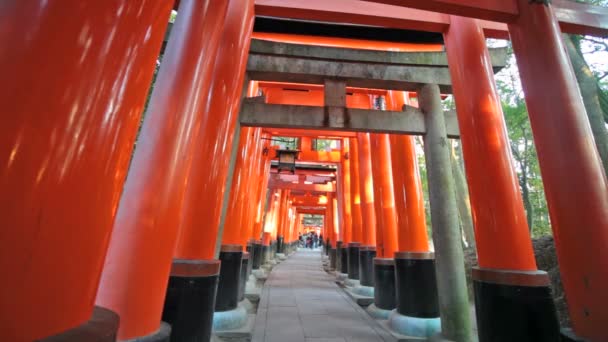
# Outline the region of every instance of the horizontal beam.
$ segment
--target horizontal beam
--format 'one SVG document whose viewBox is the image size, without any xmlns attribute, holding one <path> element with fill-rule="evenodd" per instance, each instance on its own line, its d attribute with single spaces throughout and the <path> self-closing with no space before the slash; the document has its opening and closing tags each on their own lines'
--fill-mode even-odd
<svg viewBox="0 0 608 342">
<path fill-rule="evenodd" d="M 472 17 L 486 20 L 502 22 L 511 22 L 518 14 L 518 9 L 516 3 L 511 0 L 426 0 L 422 1 L 418 0 L 366 0 L 372 2 L 404 7 L 433 12 L 449 14 L 461 16 Z"/>
<path fill-rule="evenodd" d="M 255 10 L 257 15 L 264 16 L 309 20 L 341 24 L 350 24 L 376 26 L 410 30 L 417 30 L 431 32 L 445 32 L 449 26 L 449 18 L 446 14 L 364 1 L 340 0 L 305 0 L 255 0 Z M 505 24 L 488 21 L 484 21 L 482 25 L 487 36 L 493 38 L 501 38 L 508 37 L 507 27 Z"/>
<path fill-rule="evenodd" d="M 347 24 L 366 25 L 434 32 L 445 32 L 449 26 L 449 14 L 459 14 L 470 17 L 493 19 L 480 21 L 487 37 L 494 38 L 508 39 L 508 29 L 504 23 L 514 18 L 512 11 L 513 0 L 474 0 L 470 1 L 452 0 L 372 0 L 355 2 L 351 0 L 255 0 L 255 9 L 257 15 L 328 22 L 339 24 Z M 608 9 L 597 6 L 576 3 L 566 0 L 553 0 L 553 6 L 561 28 L 565 33 L 585 34 L 603 37 L 608 37 Z M 445 6 L 433 7 L 436 11 L 427 10 L 441 2 Z M 471 8 L 470 4 L 476 4 L 480 7 L 476 10 Z M 390 1 L 398 6 L 381 3 L 386 1 Z"/>
<path fill-rule="evenodd" d="M 251 54 L 248 59 L 247 70 L 250 80 L 266 81 L 323 84 L 326 78 L 337 78 L 345 81 L 348 86 L 367 88 L 387 89 L 409 91 L 415 91 L 425 84 L 436 84 L 440 86 L 442 93 L 447 94 L 452 92 L 450 75 L 448 68 L 438 68 L 423 66 L 411 66 L 348 62 L 339 62 L 320 60 Z"/>
<path fill-rule="evenodd" d="M 407 106 L 403 112 L 356 109 L 348 108 L 331 108 L 307 106 L 266 104 L 253 100 L 245 99 L 241 105 L 240 122 L 242 126 L 291 128 L 304 129 L 380 133 L 418 135 L 424 135 L 426 131 L 424 115 L 419 109 Z M 457 121 L 455 112 L 447 112 L 446 117 L 446 128 L 448 136 L 452 138 L 458 138 L 459 134 Z"/>
<path fill-rule="evenodd" d="M 303 129 L 274 128 L 264 128 L 263 132 L 270 134 L 274 136 L 289 137 L 309 137 L 314 138 L 333 139 L 348 138 L 352 138 L 356 137 L 356 132 L 332 131 L 326 131 Z"/>
<path fill-rule="evenodd" d="M 276 56 L 308 58 L 340 62 L 365 62 L 391 65 L 444 67 L 448 67 L 447 53 L 443 52 L 412 52 L 382 51 L 335 47 L 331 47 L 286 43 L 256 39 L 252 39 L 250 49 L 250 54 L 271 55 Z M 507 63 L 508 52 L 507 48 L 495 48 L 489 49 L 494 71 L 496 72 L 505 67 Z"/>
<path fill-rule="evenodd" d="M 301 191 L 312 192 L 335 192 L 335 187 L 334 189 L 333 183 L 323 184 L 307 184 L 299 183 L 283 182 L 275 180 L 270 180 L 268 187 L 271 189 L 285 189 Z"/>
<path fill-rule="evenodd" d="M 608 37 L 608 8 L 586 4 L 565 0 L 552 0 L 556 15 L 560 23 L 560 27 L 563 32 L 574 34 L 588 35 L 600 37 Z"/>
<path fill-rule="evenodd" d="M 405 7 L 415 9 L 468 17 L 506 23 L 514 21 L 519 14 L 516 2 L 512 0 L 427 0 L 423 1 L 415 0 L 366 0 L 372 2 Z M 608 8 L 564 0 L 553 0 L 552 5 L 561 29 L 567 33 L 583 34 L 608 37 Z"/>
<path fill-rule="evenodd" d="M 443 94 L 451 93 L 451 80 L 445 52 L 400 52 L 378 51 L 293 44 L 259 40 L 253 40 L 247 65 L 247 72 L 251 80 L 277 82 L 315 84 L 324 84 L 327 79 L 336 79 L 346 82 L 346 86 L 365 88 L 416 91 L 424 84 L 438 84 Z M 507 64 L 507 49 L 493 49 L 491 54 L 494 70 L 498 71 Z"/>
</svg>

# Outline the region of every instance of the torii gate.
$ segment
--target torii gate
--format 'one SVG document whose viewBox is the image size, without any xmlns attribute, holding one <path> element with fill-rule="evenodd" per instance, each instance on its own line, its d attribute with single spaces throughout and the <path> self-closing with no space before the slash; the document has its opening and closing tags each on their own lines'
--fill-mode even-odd
<svg viewBox="0 0 608 342">
<path fill-rule="evenodd" d="M 236 124 L 233 107 L 240 102 L 237 89 L 242 83 L 254 14 L 346 23 L 396 27 L 444 33 L 456 91 L 458 112 L 484 115 L 484 96 L 494 87 L 480 63 L 488 60 L 482 36 L 511 37 L 519 65 L 543 176 L 563 279 L 576 334 L 593 341 L 605 340 L 608 308 L 601 299 L 608 284 L 608 200 L 607 185 L 573 73 L 560 38 L 560 31 L 607 37 L 608 19 L 606 9 L 564 1 L 492 0 L 391 0 L 394 6 L 345 0 L 257 0 L 216 2 L 181 0 L 180 12 L 187 18 L 175 32 L 173 46 L 164 57 L 175 67 L 159 74 L 159 82 L 153 94 L 151 115 L 142 129 L 142 140 L 133 159 L 132 176 L 125 180 L 141 113 L 173 0 L 146 1 L 142 0 L 89 2 L 21 0 L 1 6 L 0 73 L 8 81 L 0 83 L 0 106 L 7 115 L 0 128 L 0 158 L 3 170 L 0 191 L 0 217 L 2 221 L 0 261 L 4 274 L 10 275 L 0 295 L 0 319 L 10 340 L 36 340 L 59 334 L 73 336 L 101 319 L 107 321 L 103 333 L 117 330 L 117 316 L 94 306 L 96 291 L 103 270 L 105 282 L 122 286 L 99 293 L 122 315 L 120 339 L 127 339 L 161 333 L 162 300 L 174 258 L 192 258 L 192 263 L 175 263 L 174 274 L 190 274 L 195 267 L 216 277 L 219 267 L 214 250 L 221 205 L 216 202 L 223 192 L 229 164 L 222 152 L 230 147 Z M 492 180 L 511 179 L 508 169 L 483 169 L 487 165 L 502 165 L 500 156 L 475 163 L 475 153 L 485 151 L 467 140 L 461 123 L 469 184 L 489 176 Z M 479 184 L 471 189 L 473 205 L 483 218 L 483 203 L 504 192 L 490 193 Z M 505 239 L 504 227 L 516 229 L 517 224 L 507 215 L 493 227 Z M 199 228 L 200 216 L 211 222 L 208 230 Z M 525 271 L 530 256 L 518 261 Z M 109 241 L 115 219 L 119 227 Z M 211 102 L 212 111 L 197 110 Z M 495 113 L 496 103 L 489 103 L 489 113 Z M 173 246 L 179 236 L 179 248 L 175 255 Z M 196 94 L 215 94 L 203 100 Z M 145 272 L 130 272 L 134 265 Z M 221 81 L 210 82 L 211 73 Z M 477 81 L 465 83 L 465 76 Z M 201 122 L 196 128 L 187 123 Z"/>
</svg>

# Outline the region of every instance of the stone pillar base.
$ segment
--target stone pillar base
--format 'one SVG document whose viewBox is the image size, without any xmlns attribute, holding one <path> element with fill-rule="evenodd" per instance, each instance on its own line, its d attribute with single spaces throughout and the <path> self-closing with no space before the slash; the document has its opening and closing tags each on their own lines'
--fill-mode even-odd
<svg viewBox="0 0 608 342">
<path fill-rule="evenodd" d="M 559 323 L 551 292 L 549 277 L 546 272 L 540 271 L 527 272 L 486 269 L 475 267 L 472 273 L 473 278 L 478 329 L 480 342 L 527 341 L 541 342 L 560 341 Z"/>
<path fill-rule="evenodd" d="M 359 280 L 357 279 L 353 279 L 349 277 L 344 280 L 344 284 L 345 286 L 353 288 L 359 285 Z"/>
<path fill-rule="evenodd" d="M 344 273 L 339 273 L 341 272 L 336 271 L 336 277 L 337 281 L 342 282 L 343 282 L 348 278 L 348 274 Z"/>
<path fill-rule="evenodd" d="M 373 298 L 374 296 L 374 287 L 366 286 L 361 285 L 359 284 L 352 289 L 353 293 L 357 294 L 358 295 Z"/>
<path fill-rule="evenodd" d="M 366 308 L 366 312 L 375 319 L 385 320 L 389 320 L 388 319 L 392 310 L 387 310 L 377 307 L 375 303 L 373 303 Z"/>
<path fill-rule="evenodd" d="M 171 325 L 171 339 L 175 341 L 185 341 L 196 340 L 205 341 L 210 340 L 220 268 L 220 260 L 174 260 L 171 271 L 163 311 L 162 320 Z"/>
<path fill-rule="evenodd" d="M 114 342 L 116 339 L 119 322 L 119 316 L 114 312 L 103 307 L 95 306 L 90 319 L 82 324 L 76 327 L 55 335 L 38 340 L 42 342 L 70 342 L 85 341 L 108 342 Z M 161 341 L 169 341 L 167 340 L 158 340 Z"/>
<path fill-rule="evenodd" d="M 561 342 L 591 342 L 587 340 L 579 337 L 575 334 L 573 330 L 569 328 L 563 328 L 565 329 L 561 329 Z"/>
<path fill-rule="evenodd" d="M 215 311 L 213 319 L 213 331 L 221 331 L 238 329 L 246 325 L 248 317 L 247 309 L 239 304 L 235 309 L 226 311 Z"/>
<path fill-rule="evenodd" d="M 412 317 L 399 314 L 396 310 L 392 310 L 389 316 L 388 323 L 389 328 L 395 332 L 401 335 L 414 337 L 427 338 L 437 334 L 441 331 L 441 323 L 440 318 L 424 318 Z"/>
</svg>

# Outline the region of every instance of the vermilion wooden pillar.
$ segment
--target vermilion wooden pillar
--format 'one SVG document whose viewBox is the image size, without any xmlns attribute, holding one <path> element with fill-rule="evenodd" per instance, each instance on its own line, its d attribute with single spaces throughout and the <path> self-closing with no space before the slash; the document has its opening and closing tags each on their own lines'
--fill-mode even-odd
<svg viewBox="0 0 608 342">
<path fill-rule="evenodd" d="M 262 179 L 262 165 L 265 161 L 265 157 L 263 154 L 263 150 L 266 140 L 262 139 L 263 134 L 261 128 L 255 128 L 254 135 L 255 144 L 250 157 L 250 164 L 248 168 L 247 178 L 248 190 L 245 195 L 245 206 L 244 219 L 241 236 L 242 238 L 242 245 L 246 246 L 249 241 L 253 238 L 254 229 L 260 208 L 261 196 L 261 187 L 264 182 Z"/>
<path fill-rule="evenodd" d="M 239 144 L 231 189 L 222 239 L 222 244 L 238 244 L 244 247 L 248 237 L 246 223 L 247 219 L 246 214 L 249 201 L 249 190 L 251 186 L 249 176 L 249 172 L 252 167 L 252 159 L 255 157 L 254 152 L 257 141 L 255 134 L 255 128 L 249 127 L 243 127 L 240 132 Z"/>
<path fill-rule="evenodd" d="M 482 30 L 476 20 L 453 17 L 449 32 L 445 36 L 449 63 L 454 86 L 454 96 L 458 114 L 459 126 L 474 219 L 478 258 L 480 267 L 485 268 L 519 270 L 525 271 L 537 270 L 519 186 L 513 166 L 508 139 L 500 102 L 495 86 L 491 65 Z"/>
<path fill-rule="evenodd" d="M 574 74 L 561 39 L 560 30 L 551 5 L 518 0 L 520 16 L 509 28 L 520 72 L 535 143 L 539 159 L 557 252 L 560 270 L 574 331 L 580 337 L 594 341 L 608 340 L 608 331 L 605 324 L 608 320 L 608 307 L 605 300 L 598 300 L 606 297 L 605 290 L 608 284 L 608 187 L 594 141 Z"/>
<path fill-rule="evenodd" d="M 355 226 L 359 227 L 359 221 L 360 213 L 356 218 L 354 203 L 356 194 L 352 191 L 353 187 L 353 171 L 352 157 L 349 139 L 343 139 L 341 155 L 342 161 L 339 176 L 340 188 L 341 192 L 337 195 L 342 198 L 341 204 L 344 218 L 342 227 L 340 227 L 342 231 L 341 235 L 342 237 L 341 241 L 345 244 L 352 242 L 353 230 Z"/>
<path fill-rule="evenodd" d="M 457 110 L 475 229 L 479 267 L 473 271 L 475 287 L 478 326 L 481 341 L 494 341 L 521 340 L 534 335 L 536 341 L 553 341 L 557 339 L 557 326 L 556 313 L 550 294 L 549 281 L 546 273 L 537 271 L 519 185 L 512 163 L 509 144 L 500 101 L 495 86 L 490 58 L 481 26 L 476 20 L 452 16 L 450 28 L 445 35 L 445 39 Z M 531 302 L 535 303 L 534 308 L 529 307 Z M 505 291 L 514 291 L 504 296 Z M 536 317 L 534 321 L 529 321 L 532 316 Z"/>
<path fill-rule="evenodd" d="M 360 241 L 363 245 L 374 246 L 376 243 L 376 216 L 374 206 L 374 187 L 372 169 L 370 137 L 369 133 L 357 133 L 359 169 L 359 177 L 361 204 L 362 222 L 362 240 Z"/>
<path fill-rule="evenodd" d="M 336 243 L 339 239 L 340 233 L 340 222 L 339 213 L 338 200 L 335 195 L 334 195 L 332 199 L 333 207 L 333 220 L 334 218 L 333 226 L 333 230 L 330 234 L 332 237 L 332 245 L 335 249 Z"/>
<path fill-rule="evenodd" d="M 71 0 L 56 2 L 22 0 L 2 4 L 0 12 L 0 45 L 4 49 L 0 55 L 2 123 L 0 127 L 0 267 L 3 273 L 0 295 L 0 323 L 3 341 L 33 341 L 97 322 L 107 323 L 107 330 L 99 331 L 109 339 L 114 338 L 117 326 L 117 315 L 93 306 L 116 210 L 126 174 L 135 137 L 173 1 L 158 1 L 144 5 L 145 1 L 86 2 Z M 136 15 L 139 20 L 128 20 Z"/>
<path fill-rule="evenodd" d="M 179 9 L 180 14 L 175 24 L 151 102 L 149 115 L 144 124 L 120 206 L 98 297 L 98 303 L 115 308 L 121 315 L 119 339 L 129 339 L 152 334 L 158 330 L 164 303 L 178 302 L 169 310 L 165 310 L 163 318 L 172 323 L 172 334 L 178 338 L 209 338 L 212 308 L 219 263 L 213 260 L 216 236 L 229 158 L 226 157 L 234 130 L 236 116 L 234 106 L 238 105 L 253 18 L 253 3 L 233 0 L 219 4 L 189 0 L 182 0 Z M 180 288 L 187 285 L 195 277 L 198 301 L 180 297 Z M 191 309 L 195 315 L 201 315 L 198 324 L 193 326 L 187 321 L 179 318 L 182 311 Z M 172 257 L 192 259 L 186 263 L 178 260 L 171 265 Z M 167 301 L 165 300 L 168 274 L 171 274 Z M 179 230 L 177 250 L 175 249 L 176 229 Z M 209 94 L 201 101 L 200 93 Z"/>
<path fill-rule="evenodd" d="M 398 227 L 398 250 L 406 252 L 427 252 L 429 249 L 423 193 L 415 147 L 414 137 L 405 135 L 390 135 L 391 162 Z M 408 104 L 408 93 L 397 91 L 389 91 L 386 100 L 388 110 L 398 111 L 402 110 L 404 104 Z"/>
<path fill-rule="evenodd" d="M 359 150 L 357 140 L 356 138 L 349 138 L 349 150 L 348 154 L 350 162 L 351 203 L 351 228 L 350 241 L 344 241 L 345 246 L 351 242 L 360 242 L 363 240 L 362 233 L 362 227 L 363 223 L 362 214 L 362 200 L 360 184 L 359 180 L 360 176 L 359 157 Z"/>
<path fill-rule="evenodd" d="M 284 189 L 286 190 L 282 190 L 283 194 L 281 203 L 280 204 L 279 219 L 277 229 L 277 233 L 275 241 L 280 247 L 284 243 L 287 238 L 288 240 L 289 230 L 289 208 L 290 204 L 289 202 L 290 190 Z"/>
<path fill-rule="evenodd" d="M 332 194 L 328 193 L 327 195 L 328 201 L 325 210 L 324 229 L 323 238 L 325 241 L 328 237 L 330 240 L 333 238 L 334 226 L 334 217 L 333 198 Z"/>
<path fill-rule="evenodd" d="M 221 200 L 225 186 L 229 161 L 228 156 L 238 116 L 241 93 L 253 24 L 253 0 L 230 0 L 220 47 L 214 68 L 215 72 L 211 89 L 207 120 L 201 123 L 199 133 L 204 140 L 198 145 L 193 157 L 190 182 L 184 200 L 183 223 L 180 227 L 175 253 L 175 258 L 196 259 L 211 259 L 217 257 L 212 237 L 216 236 L 220 218 Z M 203 223 L 207 229 L 200 229 Z"/>
<path fill-rule="evenodd" d="M 261 160 L 260 167 L 258 170 L 261 180 L 259 186 L 256 190 L 256 203 L 257 207 L 256 212 L 256 217 L 251 238 L 257 240 L 261 238 L 261 234 L 264 226 L 264 219 L 266 215 L 266 207 L 271 205 L 266 203 L 269 191 L 268 189 L 268 185 L 270 173 L 270 164 L 271 158 L 269 149 L 270 145 L 270 135 L 263 135 L 263 159 Z"/>
<path fill-rule="evenodd" d="M 376 235 L 377 257 L 388 258 L 393 257 L 398 248 L 397 237 L 397 215 L 395 205 L 395 198 L 394 193 L 390 143 L 388 134 L 370 134 L 370 140 L 373 152 L 371 155 L 372 159 L 372 165 L 374 189 L 375 208 L 377 222 Z"/>
</svg>

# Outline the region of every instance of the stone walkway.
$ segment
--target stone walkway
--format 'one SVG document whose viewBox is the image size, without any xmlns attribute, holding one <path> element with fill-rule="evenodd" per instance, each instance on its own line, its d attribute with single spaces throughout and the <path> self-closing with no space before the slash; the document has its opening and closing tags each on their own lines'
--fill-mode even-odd
<svg viewBox="0 0 608 342">
<path fill-rule="evenodd" d="M 321 252 L 301 250 L 273 268 L 263 288 L 253 334 L 252 342 L 332 342 L 355 341 L 363 342 L 388 341 L 397 341 L 347 296 L 335 283 L 335 277 L 328 274 L 322 269 Z"/>
</svg>

